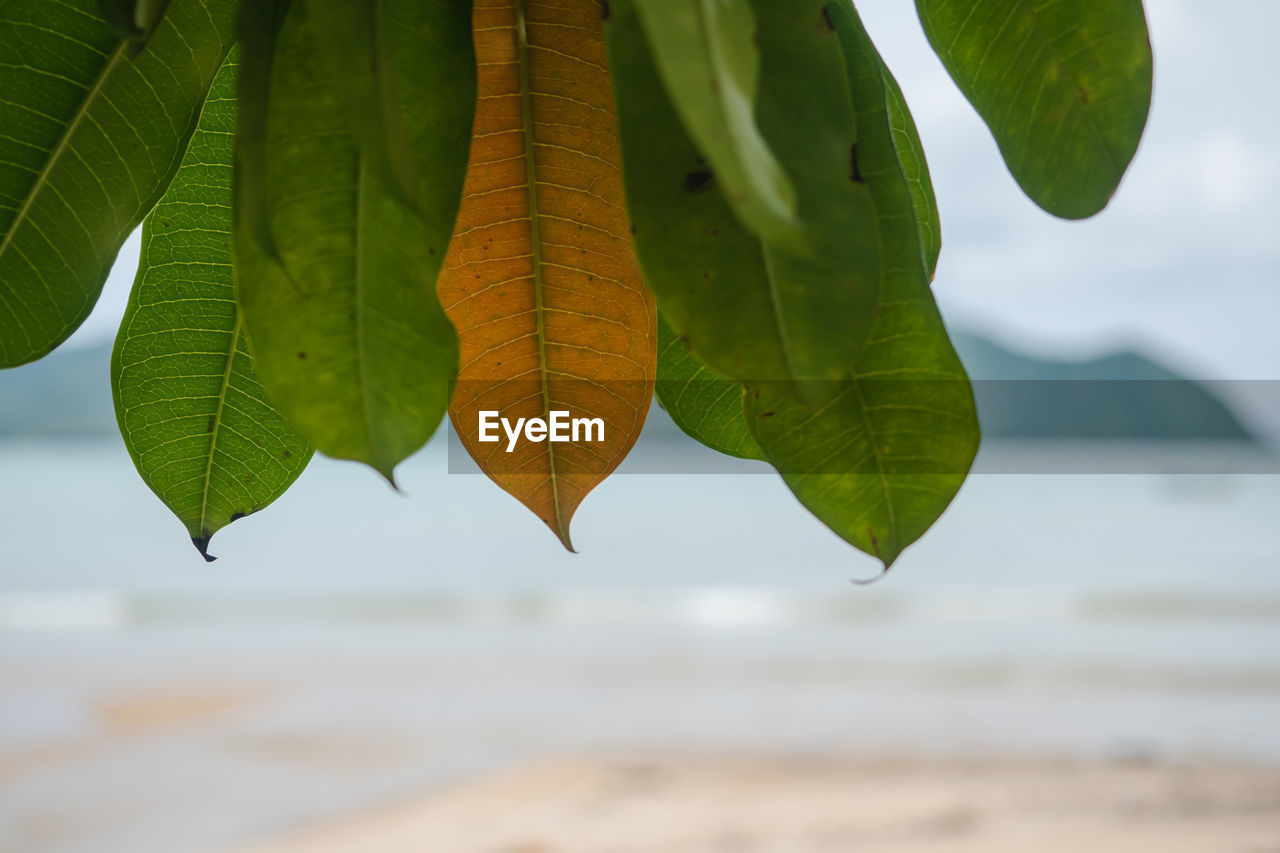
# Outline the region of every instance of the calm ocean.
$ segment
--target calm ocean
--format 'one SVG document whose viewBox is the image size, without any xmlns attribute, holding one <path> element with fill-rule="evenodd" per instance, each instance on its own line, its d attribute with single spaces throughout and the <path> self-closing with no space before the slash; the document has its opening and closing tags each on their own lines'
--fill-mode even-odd
<svg viewBox="0 0 1280 853">
<path fill-rule="evenodd" d="M 941 523 L 878 584 L 857 587 L 877 566 L 838 541 L 799 507 L 773 475 L 615 475 L 589 497 L 573 523 L 578 555 L 566 554 L 540 522 L 482 477 L 449 473 L 442 440 L 402 468 L 402 496 L 361 467 L 318 458 L 288 496 L 214 537 L 215 564 L 201 561 L 179 525 L 142 485 L 118 443 L 0 443 L 0 851 L 199 851 L 322 815 L 410 795 L 428 786 L 527 758 L 562 753 L 761 749 L 813 754 L 1048 756 L 1132 760 L 1280 762 L 1280 475 L 982 474 L 972 478 Z M 691 451 L 650 445 L 668 461 Z"/>
</svg>

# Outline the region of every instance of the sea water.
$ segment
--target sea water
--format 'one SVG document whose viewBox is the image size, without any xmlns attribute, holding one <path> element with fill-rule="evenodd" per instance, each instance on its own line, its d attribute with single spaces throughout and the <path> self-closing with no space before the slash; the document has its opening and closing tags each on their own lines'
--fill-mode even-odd
<svg viewBox="0 0 1280 853">
<path fill-rule="evenodd" d="M 442 438 L 401 468 L 399 495 L 361 466 L 317 458 L 286 497 L 215 536 L 212 565 L 200 560 L 181 526 L 140 482 L 119 442 L 0 444 L 0 851 L 202 850 L 538 756 L 596 752 L 768 750 L 807 754 L 1037 756 L 1153 761 L 1280 761 L 1280 477 L 1270 474 L 1050 474 L 1045 466 L 988 464 L 970 479 L 942 521 L 876 584 L 877 564 L 843 544 L 797 504 L 777 477 L 745 462 L 716 475 L 688 446 L 649 440 L 632 465 L 590 494 L 573 522 L 574 554 L 567 553 L 543 524 L 481 476 L 455 472 Z"/>
</svg>

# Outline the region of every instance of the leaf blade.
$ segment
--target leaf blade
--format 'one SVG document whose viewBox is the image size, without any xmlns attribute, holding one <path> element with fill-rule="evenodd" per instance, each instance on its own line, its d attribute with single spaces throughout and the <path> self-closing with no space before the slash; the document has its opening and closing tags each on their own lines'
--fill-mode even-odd
<svg viewBox="0 0 1280 853">
<path fill-rule="evenodd" d="M 57 4 L 31 0 L 11 0 L 0 6 L 0 50 L 19 61 L 0 66 L 0 124 L 6 131 L 0 142 L 0 367 L 11 367 L 42 357 L 68 337 L 90 313 L 121 244 L 160 197 L 179 164 L 211 82 L 231 44 L 233 0 L 173 0 L 143 53 L 131 59 L 131 41 L 115 33 L 89 0 Z"/>
<path fill-rule="evenodd" d="M 803 250 L 805 237 L 797 215 L 795 188 L 757 126 L 754 111 L 761 69 L 754 16 L 748 0 L 703 0 L 674 3 L 669 0 L 638 0 L 636 7 L 665 88 L 688 131 L 704 153 L 732 208 L 746 226 L 767 240 Z"/>
<path fill-rule="evenodd" d="M 248 343 L 235 305 L 230 242 L 232 135 L 235 123 L 235 62 L 232 56 L 215 78 L 195 134 L 169 189 L 145 221 L 139 269 L 112 355 L 112 388 L 118 422 L 128 450 L 142 479 L 182 522 L 200 553 L 209 561 L 209 541 L 219 529 L 270 504 L 290 486 L 306 466 L 313 451 L 266 401 L 253 369 Z"/>
<path fill-rule="evenodd" d="M 966 477 L 977 450 L 979 435 L 972 390 L 933 301 L 910 186 L 899 160 L 889 113 L 883 64 L 851 5 L 838 3 L 829 7 L 844 49 L 859 125 L 858 163 L 877 202 L 884 267 L 880 309 L 866 347 L 847 380 L 826 394 L 816 405 L 805 406 L 768 384 L 752 389 L 745 399 L 746 417 L 753 436 L 801 503 L 842 538 L 890 567 L 905 548 L 921 536 L 946 509 Z"/>
<path fill-rule="evenodd" d="M 450 415 L 462 443 L 489 477 L 538 516 L 571 551 L 569 524 L 579 504 L 623 459 L 639 435 L 652 398 L 655 367 L 655 308 L 639 277 L 627 232 L 612 96 L 607 79 L 599 3 L 579 0 L 560 6 L 541 0 L 487 0 L 476 4 L 475 24 L 480 96 L 464 198 L 439 291 L 460 338 L 461 364 Z M 589 445 L 525 442 L 510 455 L 478 440 L 479 411 L 498 411 L 505 417 L 547 417 L 557 409 L 606 421 L 604 441 Z"/>
<path fill-rule="evenodd" d="M 888 113 L 899 161 L 905 177 L 910 184 L 914 210 L 919 230 L 919 239 L 931 282 L 935 274 L 942 247 L 941 223 L 935 195 L 922 142 L 904 96 L 896 80 L 887 67 L 881 64 L 886 92 Z"/>
<path fill-rule="evenodd" d="M 467 135 L 474 106 L 474 58 L 470 44 L 470 3 L 460 0 L 434 4 L 397 0 L 379 5 L 389 37 L 380 61 L 395 68 L 401 119 L 414 144 L 422 207 L 409 208 L 396 187 L 389 185 L 360 131 L 349 122 L 343 88 L 331 85 L 334 67 L 322 54 L 318 25 L 305 4 L 293 3 L 273 47 L 265 150 L 271 238 L 279 258 L 262 246 L 238 195 L 235 245 L 239 295 L 262 381 L 272 400 L 304 436 L 329 456 L 364 461 L 391 481 L 397 464 L 424 444 L 443 418 L 457 364 L 457 340 L 433 287 L 453 226 L 466 163 Z"/>
<path fill-rule="evenodd" d="M 840 379 L 861 350 L 875 310 L 879 270 L 874 204 L 850 165 L 856 134 L 838 41 L 825 23 L 821 2 L 755 3 L 763 62 L 756 120 L 795 184 L 810 252 L 797 254 L 767 243 L 738 220 L 720 187 L 705 167 L 704 156 L 668 98 L 640 27 L 634 0 L 618 0 L 606 25 L 626 168 L 627 198 L 637 252 L 648 283 L 667 321 L 702 361 L 721 375 L 741 382 L 794 381 L 796 393 L 810 393 L 820 381 Z"/>
<path fill-rule="evenodd" d="M 1048 212 L 1069 219 L 1087 218 L 1103 210 L 1116 190 L 1142 138 L 1150 106 L 1152 86 L 1152 55 L 1142 0 L 1118 0 L 1101 4 L 1085 0 L 1064 0 L 1052 3 L 1030 0 L 917 0 L 917 10 L 928 38 L 954 80 L 990 128 L 1012 174 L 1029 197 Z"/>
<path fill-rule="evenodd" d="M 744 459 L 765 460 L 765 455 L 751 434 L 743 413 L 743 387 L 738 383 L 715 373 L 692 354 L 659 314 L 658 337 L 658 376 L 655 392 L 660 403 L 674 422 L 684 433 L 710 448 L 724 454 Z"/>
</svg>

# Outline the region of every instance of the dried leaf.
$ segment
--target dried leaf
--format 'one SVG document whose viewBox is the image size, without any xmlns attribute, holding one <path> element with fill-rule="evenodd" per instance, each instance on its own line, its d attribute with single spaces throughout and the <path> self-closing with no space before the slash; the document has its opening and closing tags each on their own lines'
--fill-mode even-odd
<svg viewBox="0 0 1280 853">
<path fill-rule="evenodd" d="M 470 161 L 459 218 L 439 286 L 440 299 L 459 333 L 461 365 L 450 411 L 458 435 L 486 474 L 541 518 L 570 550 L 569 521 L 582 499 L 620 463 L 640 433 L 652 397 L 656 354 L 656 313 L 634 259 L 625 209 L 614 105 L 607 70 L 598 0 L 479 0 L 474 14 L 479 93 Z M 521 442 L 509 453 L 506 441 L 480 442 L 479 412 L 496 411 L 506 418 L 546 418 L 553 410 L 605 421 L 603 442 Z"/>
</svg>

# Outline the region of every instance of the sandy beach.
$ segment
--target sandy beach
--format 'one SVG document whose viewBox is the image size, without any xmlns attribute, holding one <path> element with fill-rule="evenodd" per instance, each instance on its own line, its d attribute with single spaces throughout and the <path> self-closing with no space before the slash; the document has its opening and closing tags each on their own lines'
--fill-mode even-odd
<svg viewBox="0 0 1280 853">
<path fill-rule="evenodd" d="M 451 788 L 415 801 L 318 824 L 271 841 L 226 851 L 232 853 L 415 853 L 440 850 L 455 853 L 685 853 L 864 851 L 939 851 L 973 853 L 1116 851 L 1122 853 L 1275 853 L 1280 850 L 1280 770 L 1034 762 L 1003 763 L 702 757 L 698 758 L 569 760 L 537 764 Z"/>
<path fill-rule="evenodd" d="M 638 538 L 631 524 L 608 525 L 573 559 L 491 531 L 537 521 L 481 478 L 456 477 L 437 489 L 444 448 L 409 465 L 404 479 L 417 501 L 374 501 L 353 521 L 349 496 L 367 493 L 366 471 L 318 460 L 308 490 L 229 533 L 212 570 L 175 533 L 121 449 L 32 449 L 0 447 L 0 467 L 24 487 L 0 494 L 8 550 L 0 568 L 0 853 L 722 853 L 883 851 L 1280 853 L 1280 543 L 1274 524 L 1280 477 L 1171 481 L 1157 477 L 976 477 L 943 524 L 882 584 L 857 588 L 846 545 L 810 537 L 812 520 L 768 477 L 634 477 L 592 497 L 615 518 L 651 517 L 664 531 L 693 516 L 721 533 Z M 94 523 L 71 536 L 48 536 L 51 508 Z M 424 516 L 456 534 L 420 553 Z M 133 548 L 81 553 L 127 528 Z"/>
</svg>

